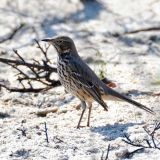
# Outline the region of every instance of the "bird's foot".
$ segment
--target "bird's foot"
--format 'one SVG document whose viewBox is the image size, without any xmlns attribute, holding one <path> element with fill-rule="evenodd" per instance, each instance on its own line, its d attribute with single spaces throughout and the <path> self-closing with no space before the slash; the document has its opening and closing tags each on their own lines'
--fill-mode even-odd
<svg viewBox="0 0 160 160">
<path fill-rule="evenodd" d="M 85 126 L 81 125 L 76 127 L 78 129 L 86 127 L 90 127 L 89 126 Z"/>
</svg>

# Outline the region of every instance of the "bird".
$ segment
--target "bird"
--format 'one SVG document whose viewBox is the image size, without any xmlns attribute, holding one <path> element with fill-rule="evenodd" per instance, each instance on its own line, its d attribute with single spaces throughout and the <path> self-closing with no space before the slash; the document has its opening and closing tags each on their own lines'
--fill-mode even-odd
<svg viewBox="0 0 160 160">
<path fill-rule="evenodd" d="M 116 91 L 112 88 L 108 86 L 102 81 L 99 78 L 95 73 L 82 59 L 78 53 L 74 42 L 71 37 L 65 36 L 55 36 L 57 37 L 41 39 L 43 40 L 42 41 L 46 42 L 53 46 L 57 52 L 58 56 L 57 61 L 57 72 L 61 83 L 64 87 L 67 92 L 70 93 L 75 96 L 80 100 L 81 104 L 82 112 L 79 119 L 78 123 L 77 128 L 81 128 L 81 122 L 85 111 L 87 107 L 87 105 L 89 109 L 87 121 L 87 125 L 89 128 L 90 124 L 90 120 L 92 107 L 92 103 L 95 101 L 101 105 L 104 109 L 106 111 L 108 111 L 108 107 L 106 102 L 104 101 L 106 100 L 121 101 L 125 101 L 141 109 L 142 109 L 151 114 L 154 114 L 154 111 L 142 104 Z"/>
</svg>

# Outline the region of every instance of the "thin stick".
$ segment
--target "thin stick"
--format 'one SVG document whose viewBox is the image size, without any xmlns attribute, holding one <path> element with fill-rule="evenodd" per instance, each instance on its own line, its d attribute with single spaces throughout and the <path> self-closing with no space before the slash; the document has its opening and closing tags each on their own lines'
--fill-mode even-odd
<svg viewBox="0 0 160 160">
<path fill-rule="evenodd" d="M 0 41 L 0 43 L 2 43 L 9 40 L 13 39 L 13 38 L 18 31 L 23 27 L 26 25 L 23 23 L 19 24 L 21 25 L 15 27 L 12 31 L 12 32 L 3 37 Z"/>
<path fill-rule="evenodd" d="M 46 122 L 44 122 L 45 128 L 44 132 L 45 132 L 46 139 L 47 143 L 49 143 L 48 134 L 48 130 Z"/>
<path fill-rule="evenodd" d="M 107 152 L 105 160 L 108 160 L 110 148 L 110 144 L 109 143 L 107 150 Z"/>
<path fill-rule="evenodd" d="M 7 64 L 12 64 L 25 66 L 29 67 L 33 67 L 38 69 L 42 69 L 46 71 L 58 72 L 57 71 L 57 69 L 53 67 L 49 66 L 45 67 L 47 66 L 40 65 L 33 63 L 25 62 L 18 60 L 13 60 L 4 58 L 0 58 L 0 62 Z"/>
</svg>

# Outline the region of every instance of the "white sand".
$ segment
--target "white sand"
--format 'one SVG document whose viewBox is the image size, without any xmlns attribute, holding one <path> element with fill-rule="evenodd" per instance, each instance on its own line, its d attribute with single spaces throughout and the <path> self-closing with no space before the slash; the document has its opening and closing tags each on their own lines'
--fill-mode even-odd
<svg viewBox="0 0 160 160">
<path fill-rule="evenodd" d="M 145 0 L 141 1 L 137 0 L 109 0 L 98 1 L 99 3 L 89 5 L 85 7 L 76 0 L 65 1 L 37 0 L 1 0 L 0 5 L 0 38 L 8 33 L 21 22 L 27 24 L 24 28 L 16 34 L 13 40 L 0 44 L 0 51 L 7 51 L 9 54 L 0 55 L 0 57 L 13 58 L 14 56 L 11 50 L 16 47 L 25 59 L 35 58 L 39 60 L 41 58 L 39 50 L 32 44 L 34 39 L 40 39 L 47 37 L 61 34 L 70 36 L 74 39 L 81 56 L 85 59 L 91 57 L 95 60 L 101 60 L 105 62 L 105 65 L 99 64 L 95 62 L 89 64 L 98 74 L 102 67 L 108 78 L 115 80 L 118 84 L 120 89 L 124 91 L 133 90 L 152 92 L 160 92 L 159 85 L 152 85 L 160 79 L 160 44 L 159 31 L 149 32 L 144 32 L 123 36 L 119 38 L 110 37 L 110 33 L 121 33 L 132 30 L 160 25 L 160 2 L 153 0 Z M 23 159 L 34 160 L 100 160 L 103 150 L 105 153 L 109 143 L 112 149 L 109 153 L 109 160 L 122 159 L 120 155 L 128 149 L 130 151 L 137 149 L 122 142 L 124 133 L 131 135 L 131 139 L 142 139 L 147 136 L 142 127 L 149 125 L 153 125 L 155 120 L 160 118 L 160 112 L 159 105 L 160 97 L 145 95 L 133 95 L 133 98 L 139 102 L 144 104 L 157 112 L 157 116 L 152 116 L 129 104 L 117 102 L 108 102 L 109 111 L 105 112 L 102 107 L 95 103 L 94 104 L 91 120 L 91 127 L 86 127 L 79 129 L 75 128 L 78 122 L 81 111 L 74 108 L 80 101 L 69 94 L 64 94 L 64 87 L 58 87 L 46 93 L 32 94 L 11 93 L 2 88 L 0 94 L 0 112 L 8 113 L 9 117 L 4 118 L 0 118 L 0 160 L 19 160 Z M 0 63 L 0 79 L 8 80 L 13 87 L 16 83 L 16 71 L 5 65 Z M 153 160 L 158 160 L 160 156 L 160 151 L 155 149 L 148 149 L 143 152 L 135 154 L 131 159 L 136 160 L 142 160 L 146 159 Z M 58 113 L 50 113 L 45 117 L 38 117 L 32 112 L 38 112 L 40 103 L 43 110 L 48 107 L 59 107 Z M 49 144 L 46 142 L 44 130 L 44 122 L 47 122 Z M 53 48 L 49 48 L 49 54 L 56 63 L 56 54 Z M 82 122 L 86 126 L 87 116 L 87 111 Z M 90 47 L 98 49 L 100 53 L 98 55 L 95 49 L 85 49 L 85 47 Z M 153 41 L 149 40 L 151 36 L 157 36 L 157 40 Z M 21 129 L 26 129 L 26 136 L 22 135 Z M 160 139 L 160 130 L 156 137 Z"/>
</svg>

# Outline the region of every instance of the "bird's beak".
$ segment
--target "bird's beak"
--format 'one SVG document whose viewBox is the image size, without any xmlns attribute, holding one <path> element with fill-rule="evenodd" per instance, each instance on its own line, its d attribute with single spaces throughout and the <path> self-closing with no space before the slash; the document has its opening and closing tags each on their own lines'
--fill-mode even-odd
<svg viewBox="0 0 160 160">
<path fill-rule="evenodd" d="M 49 38 L 45 38 L 47 39 L 43 39 L 40 41 L 49 42 L 53 41 L 53 39 Z"/>
</svg>

